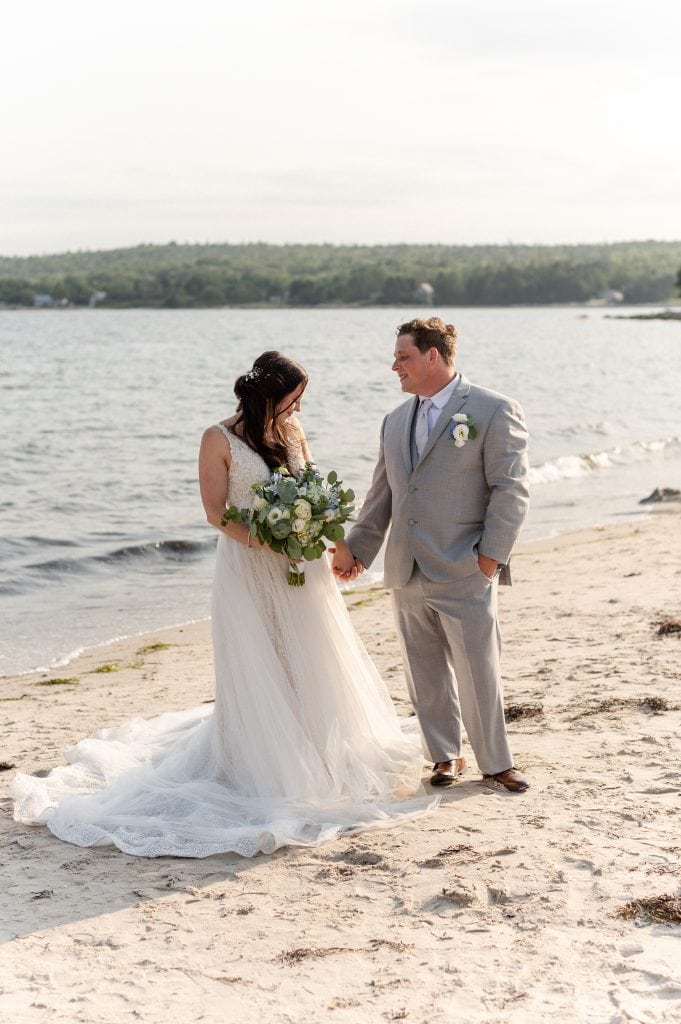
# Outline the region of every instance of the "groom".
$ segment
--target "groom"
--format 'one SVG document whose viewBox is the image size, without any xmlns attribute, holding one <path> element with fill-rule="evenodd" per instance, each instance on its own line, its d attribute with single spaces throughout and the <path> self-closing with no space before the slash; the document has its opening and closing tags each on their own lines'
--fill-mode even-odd
<svg viewBox="0 0 681 1024">
<path fill-rule="evenodd" d="M 384 570 L 386 586 L 391 589 L 409 690 L 434 767 L 431 784 L 449 786 L 462 771 L 462 722 L 483 776 L 516 793 L 528 789 L 528 781 L 514 766 L 506 734 L 500 674 L 500 637 L 497 619 L 497 583 L 510 584 L 509 559 L 528 508 L 527 432 L 520 407 L 509 398 L 472 384 L 455 370 L 456 328 L 436 317 L 411 320 L 398 328 L 393 368 L 405 393 L 414 396 L 387 415 L 383 421 L 379 456 L 368 495 L 348 539 L 336 545 L 332 570 L 341 579 L 352 579 L 375 559 L 389 527 Z"/>
</svg>

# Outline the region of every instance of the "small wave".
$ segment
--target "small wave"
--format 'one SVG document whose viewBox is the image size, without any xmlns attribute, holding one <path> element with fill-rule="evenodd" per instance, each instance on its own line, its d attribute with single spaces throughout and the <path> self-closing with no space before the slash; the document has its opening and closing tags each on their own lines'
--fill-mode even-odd
<svg viewBox="0 0 681 1024">
<path fill-rule="evenodd" d="M 42 562 L 31 563 L 26 566 L 26 570 L 32 572 L 39 572 L 49 574 L 65 573 L 80 570 L 81 565 L 85 565 L 89 560 L 88 558 L 78 559 L 73 559 L 63 558 L 61 559 L 53 559 Z"/>
<path fill-rule="evenodd" d="M 48 547 L 78 547 L 77 541 L 65 538 L 53 538 L 33 535 L 29 535 L 19 540 L 22 543 L 33 545 L 42 545 Z"/>
<path fill-rule="evenodd" d="M 11 580 L 0 583 L 0 597 L 19 595 L 24 591 L 20 583 Z"/>
<path fill-rule="evenodd" d="M 138 545 L 125 546 L 100 556 L 95 556 L 94 561 L 99 562 L 114 562 L 122 560 L 153 557 L 158 555 L 169 560 L 184 561 L 199 557 L 214 546 L 214 541 L 165 540 Z"/>
<path fill-rule="evenodd" d="M 619 466 L 632 465 L 648 457 L 673 449 L 681 449 L 681 437 L 676 436 L 649 441 L 637 441 L 625 447 L 616 447 L 602 452 L 563 456 L 530 469 L 529 478 L 530 483 L 535 485 L 549 483 L 586 476 L 595 471 L 604 470 Z"/>
<path fill-rule="evenodd" d="M 610 425 L 605 419 L 591 422 L 574 424 L 566 427 L 562 430 L 562 434 L 573 435 L 582 434 L 586 431 L 607 436 L 610 430 Z"/>
<path fill-rule="evenodd" d="M 197 560 L 216 546 L 213 538 L 203 541 L 179 540 L 166 540 L 122 547 L 97 555 L 84 555 L 80 557 L 52 559 L 28 564 L 23 569 L 23 578 L 8 578 L 0 584 L 0 593 L 19 593 L 36 578 L 54 580 L 70 575 L 87 573 L 102 567 L 112 566 L 129 561 L 139 563 L 159 561 L 170 562 L 188 562 Z"/>
<path fill-rule="evenodd" d="M 153 629 L 146 628 L 138 632 L 124 633 L 109 638 L 90 645 L 75 648 L 67 653 L 55 657 L 47 663 L 19 671 L 10 673 L 19 676 L 50 671 L 56 668 L 64 667 L 83 654 L 127 640 L 156 635 L 162 631 L 193 625 L 200 622 L 209 621 L 204 618 L 185 620 L 163 624 Z"/>
</svg>

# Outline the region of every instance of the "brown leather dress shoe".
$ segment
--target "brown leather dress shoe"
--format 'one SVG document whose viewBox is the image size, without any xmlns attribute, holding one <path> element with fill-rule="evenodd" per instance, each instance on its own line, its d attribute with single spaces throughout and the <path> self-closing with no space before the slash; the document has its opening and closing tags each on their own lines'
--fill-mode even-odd
<svg viewBox="0 0 681 1024">
<path fill-rule="evenodd" d="M 457 758 L 454 762 L 450 761 L 435 763 L 430 781 L 431 785 L 436 786 L 448 786 L 453 784 L 456 780 L 462 774 L 465 767 L 465 762 L 464 758 Z"/>
<path fill-rule="evenodd" d="M 491 779 L 496 782 L 500 783 L 503 787 L 512 792 L 525 792 L 529 787 L 530 783 L 521 772 L 512 767 L 504 771 L 493 775 L 485 775 L 482 777 L 486 780 Z"/>
</svg>

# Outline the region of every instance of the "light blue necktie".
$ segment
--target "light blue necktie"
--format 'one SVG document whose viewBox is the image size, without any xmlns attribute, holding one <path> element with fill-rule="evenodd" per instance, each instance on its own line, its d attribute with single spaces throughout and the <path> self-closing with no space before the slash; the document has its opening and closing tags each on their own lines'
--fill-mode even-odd
<svg viewBox="0 0 681 1024">
<path fill-rule="evenodd" d="M 414 432 L 414 439 L 417 455 L 419 459 L 426 446 L 430 432 L 429 421 L 429 411 L 433 404 L 430 398 L 426 398 L 421 401 L 416 420 Z"/>
</svg>

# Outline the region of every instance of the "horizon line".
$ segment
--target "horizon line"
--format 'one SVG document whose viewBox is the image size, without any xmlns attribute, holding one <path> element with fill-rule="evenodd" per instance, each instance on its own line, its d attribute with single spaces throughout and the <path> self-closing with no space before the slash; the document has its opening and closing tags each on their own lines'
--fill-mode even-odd
<svg viewBox="0 0 681 1024">
<path fill-rule="evenodd" d="M 145 248 L 167 248 L 256 247 L 283 248 L 290 247 L 311 248 L 364 249 L 401 248 L 450 248 L 466 249 L 487 248 L 570 249 L 653 244 L 674 246 L 681 244 L 681 239 L 643 238 L 629 238 L 612 241 L 552 242 L 520 242 L 516 241 L 496 242 L 345 242 L 305 242 L 299 241 L 271 242 L 263 240 L 219 241 L 177 241 L 173 239 L 163 242 L 147 242 L 143 241 L 121 245 L 34 252 L 25 254 L 0 254 L 0 260 L 27 260 L 72 255 L 82 255 L 131 250 Z"/>
</svg>

